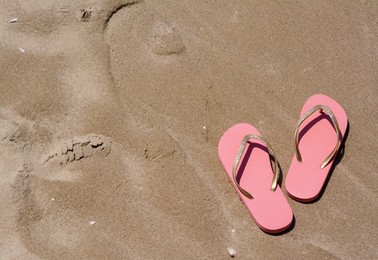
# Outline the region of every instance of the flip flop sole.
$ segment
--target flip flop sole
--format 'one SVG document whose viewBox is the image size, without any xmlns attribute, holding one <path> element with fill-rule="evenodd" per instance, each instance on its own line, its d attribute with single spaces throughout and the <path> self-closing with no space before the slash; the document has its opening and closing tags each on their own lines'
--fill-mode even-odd
<svg viewBox="0 0 378 260">
<path fill-rule="evenodd" d="M 329 164 L 322 169 L 320 166 L 325 159 L 333 150 L 337 142 L 337 135 L 335 129 L 329 116 L 323 113 L 317 112 L 305 120 L 299 129 L 299 148 L 302 158 L 302 162 L 298 161 L 295 155 L 294 156 L 286 178 L 285 185 L 287 191 L 290 197 L 301 202 L 310 202 L 317 199 L 325 183 L 336 156 L 332 160 Z M 346 114 L 341 105 L 331 98 L 325 95 L 317 94 L 309 98 L 304 105 L 301 112 L 301 117 L 309 110 L 318 105 L 323 105 L 329 107 L 332 111 L 338 123 L 340 131 L 340 144 L 342 143 L 347 127 L 348 122 Z"/>
<path fill-rule="evenodd" d="M 254 198 L 250 199 L 240 192 L 233 180 L 232 168 L 242 140 L 245 136 L 250 134 L 261 135 L 253 126 L 244 123 L 235 125 L 226 131 L 220 140 L 218 147 L 219 156 L 226 173 L 241 199 L 258 226 L 264 231 L 268 233 L 279 233 L 290 227 L 293 220 L 293 214 L 290 206 L 279 185 L 275 191 L 271 190 L 273 176 L 273 172 L 271 167 L 269 154 L 267 148 L 262 142 L 252 139 L 248 142 L 241 158 L 240 165 L 237 172 L 237 179 L 241 187 L 250 193 Z"/>
</svg>

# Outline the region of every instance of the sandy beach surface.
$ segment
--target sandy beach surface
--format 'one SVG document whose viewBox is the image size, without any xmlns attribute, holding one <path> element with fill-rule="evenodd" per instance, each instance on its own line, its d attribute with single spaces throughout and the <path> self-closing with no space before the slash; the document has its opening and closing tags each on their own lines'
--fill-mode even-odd
<svg viewBox="0 0 378 260">
<path fill-rule="evenodd" d="M 18 1 L 0 0 L 0 259 L 229 259 L 228 246 L 236 250 L 238 259 L 378 259 L 378 144 L 377 140 L 378 86 L 378 1 L 179 1 L 75 0 L 55 1 L 29 0 Z M 217 145 L 224 131 L 236 123 L 246 122 L 255 126 L 274 148 L 283 172 L 282 188 L 285 192 L 285 177 L 294 153 L 293 134 L 302 106 L 308 97 L 317 93 L 329 95 L 343 106 L 349 118 L 349 133 L 342 153 L 323 194 L 316 203 L 304 204 L 288 199 L 295 215 L 295 224 L 287 233 L 274 236 L 265 233 L 259 229 L 238 197 L 218 159 Z"/>
</svg>

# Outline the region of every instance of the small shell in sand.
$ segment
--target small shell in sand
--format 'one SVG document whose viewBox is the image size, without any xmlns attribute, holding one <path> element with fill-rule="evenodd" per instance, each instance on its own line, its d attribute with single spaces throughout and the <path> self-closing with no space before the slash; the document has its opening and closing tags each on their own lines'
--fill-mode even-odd
<svg viewBox="0 0 378 260">
<path fill-rule="evenodd" d="M 232 257 L 236 257 L 237 255 L 237 253 L 235 249 L 230 247 L 227 247 L 227 250 L 230 256 Z"/>
</svg>

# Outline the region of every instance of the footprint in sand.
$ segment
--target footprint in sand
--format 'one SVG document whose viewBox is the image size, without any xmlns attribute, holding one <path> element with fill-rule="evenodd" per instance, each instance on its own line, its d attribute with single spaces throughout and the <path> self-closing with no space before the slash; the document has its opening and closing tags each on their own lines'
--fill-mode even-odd
<svg viewBox="0 0 378 260">
<path fill-rule="evenodd" d="M 79 136 L 75 137 L 71 139 L 63 141 L 52 149 L 52 151 L 47 154 L 42 156 L 42 161 L 46 163 L 57 162 L 62 165 L 75 161 L 78 161 L 84 158 L 88 158 L 97 153 L 102 153 L 105 157 L 110 153 L 111 149 L 111 139 L 102 135 L 90 134 L 91 135 Z"/>
<path fill-rule="evenodd" d="M 12 184 L 16 209 L 17 231 L 27 249 L 39 256 L 52 259 L 71 259 L 79 257 L 102 259 L 146 258 L 167 257 L 177 254 L 187 258 L 198 258 L 209 253 L 213 239 L 222 235 L 220 231 L 209 228 L 219 224 L 219 210 L 211 192 L 187 161 L 185 153 L 178 143 L 168 134 L 156 128 L 148 127 L 135 130 L 139 133 L 118 137 L 123 141 L 122 145 L 113 142 L 109 137 L 97 134 L 79 136 L 53 143 L 51 150 L 22 168 Z M 84 130 L 88 121 L 92 120 L 95 131 L 103 132 L 96 114 L 82 108 L 89 104 L 93 104 L 93 111 L 103 113 L 102 108 L 111 104 L 113 99 L 101 102 L 112 85 L 108 47 L 113 48 L 104 41 L 103 27 L 108 35 L 118 28 L 109 25 L 125 21 L 125 16 L 119 14 L 124 11 L 133 18 L 143 12 L 144 4 L 139 4 L 129 7 L 130 0 L 121 5 L 118 1 L 109 1 L 108 9 L 78 4 L 63 12 L 69 12 L 63 22 L 55 26 L 54 32 L 42 38 L 32 38 L 32 51 L 38 54 L 43 53 L 41 46 L 52 46 L 48 55 L 56 55 L 62 52 L 68 57 L 68 62 L 58 74 L 63 74 L 61 84 L 67 93 L 66 103 L 70 110 L 64 111 L 65 115 L 75 114 L 57 124 L 54 131 L 49 128 L 51 140 L 61 139 L 55 135 L 75 136 L 76 129 Z M 150 10 L 153 14 L 144 25 L 135 30 L 137 41 L 128 41 L 127 44 L 141 43 L 139 47 L 146 49 L 140 53 L 159 64 L 163 61 L 177 61 L 187 48 L 177 26 L 166 21 Z M 62 40 L 67 31 L 72 32 L 72 39 Z M 120 127 L 121 123 L 106 123 L 112 127 Z M 131 59 L 139 59 L 137 55 L 124 55 Z M 66 47 L 58 43 L 70 41 Z M 204 218 L 192 223 L 201 214 Z M 111 121 L 119 111 L 114 110 Z M 127 27 L 136 23 L 127 21 Z M 209 207 L 204 201 L 213 201 Z M 135 45 L 128 49 L 133 53 Z M 66 133 L 64 127 L 71 128 Z M 32 148 L 39 145 L 37 141 Z M 123 144 L 128 150 L 123 150 Z"/>
<path fill-rule="evenodd" d="M 13 198 L 15 210 L 15 219 L 18 233 L 24 245 L 30 252 L 42 257 L 50 259 L 75 259 L 78 255 L 90 257 L 119 259 L 123 252 L 116 243 L 112 243 L 112 250 L 105 250 L 99 243 L 103 232 L 107 232 L 108 224 L 107 213 L 114 211 L 115 204 L 111 199 L 130 197 L 131 194 L 127 193 L 127 189 L 119 189 L 128 185 L 123 177 L 124 170 L 119 158 L 110 154 L 110 139 L 100 135 L 89 135 L 75 138 L 62 142 L 59 148 L 66 146 L 66 154 L 56 155 L 49 157 L 49 161 L 41 165 L 25 165 L 19 172 L 12 184 Z M 61 161 L 69 152 L 74 154 L 74 161 L 80 160 L 80 163 L 74 163 L 59 165 Z M 92 146 L 92 154 L 85 157 L 84 152 L 77 152 L 75 145 L 82 147 Z M 109 169 L 109 162 L 112 166 L 110 170 L 114 171 L 109 179 L 108 173 Z M 61 177 L 65 174 L 77 175 L 72 178 Z M 102 161 L 98 156 L 102 154 L 108 157 Z M 91 221 L 95 221 L 97 225 L 91 225 Z M 124 212 L 125 217 L 128 212 Z"/>
<path fill-rule="evenodd" d="M 44 163 L 31 165 L 26 164 L 20 170 L 12 185 L 18 231 L 23 243 L 29 251 L 37 255 L 52 259 L 65 258 L 74 258 L 78 255 L 88 258 L 99 258 L 123 259 L 127 257 L 133 259 L 138 258 L 140 252 L 146 251 L 146 258 L 152 258 L 161 247 L 179 254 L 188 244 L 199 239 L 211 241 L 210 237 L 221 235 L 212 229 L 205 234 L 201 233 L 209 226 L 215 226 L 217 220 L 205 217 L 194 225 L 191 221 L 200 214 L 211 215 L 218 213 L 215 200 L 210 208 L 201 202 L 212 200 L 212 195 L 184 159 L 185 155 L 179 145 L 173 141 L 171 136 L 161 131 L 149 131 L 138 137 L 144 143 L 137 146 L 131 145 L 130 149 L 138 149 L 131 153 L 125 150 L 122 145 L 115 143 L 108 137 L 96 134 L 85 135 L 63 140 L 52 145 L 54 149 L 43 156 Z M 208 250 L 208 244 L 192 244 L 191 248 L 199 248 L 203 251 Z M 93 151 L 86 154 L 83 150 L 89 147 Z M 67 155 L 74 160 L 67 162 Z M 186 236 L 177 237 L 178 233 Z M 172 244 L 178 245 L 172 249 Z"/>
</svg>

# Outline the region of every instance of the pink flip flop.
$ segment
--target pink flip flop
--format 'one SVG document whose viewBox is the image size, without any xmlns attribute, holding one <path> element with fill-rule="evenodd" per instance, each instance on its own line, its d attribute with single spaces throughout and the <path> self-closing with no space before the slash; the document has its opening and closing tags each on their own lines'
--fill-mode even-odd
<svg viewBox="0 0 378 260">
<path fill-rule="evenodd" d="M 319 195 L 323 187 L 345 135 L 348 123 L 347 116 L 343 108 L 336 101 L 329 97 L 321 94 L 317 94 L 309 98 L 303 106 L 300 119 L 298 122 L 295 133 L 295 153 L 287 175 L 285 185 L 289 196 L 296 200 L 303 202 L 310 202 L 316 199 Z"/>
<path fill-rule="evenodd" d="M 290 227 L 293 219 L 293 213 L 281 189 L 277 184 L 279 173 L 278 164 L 273 151 L 268 143 L 261 137 L 259 132 L 252 126 L 244 123 L 235 125 L 227 130 L 221 138 L 218 147 L 219 157 L 230 180 L 246 207 L 258 226 L 264 231 L 268 233 L 279 233 Z M 270 156 L 274 159 L 272 167 Z"/>
</svg>

